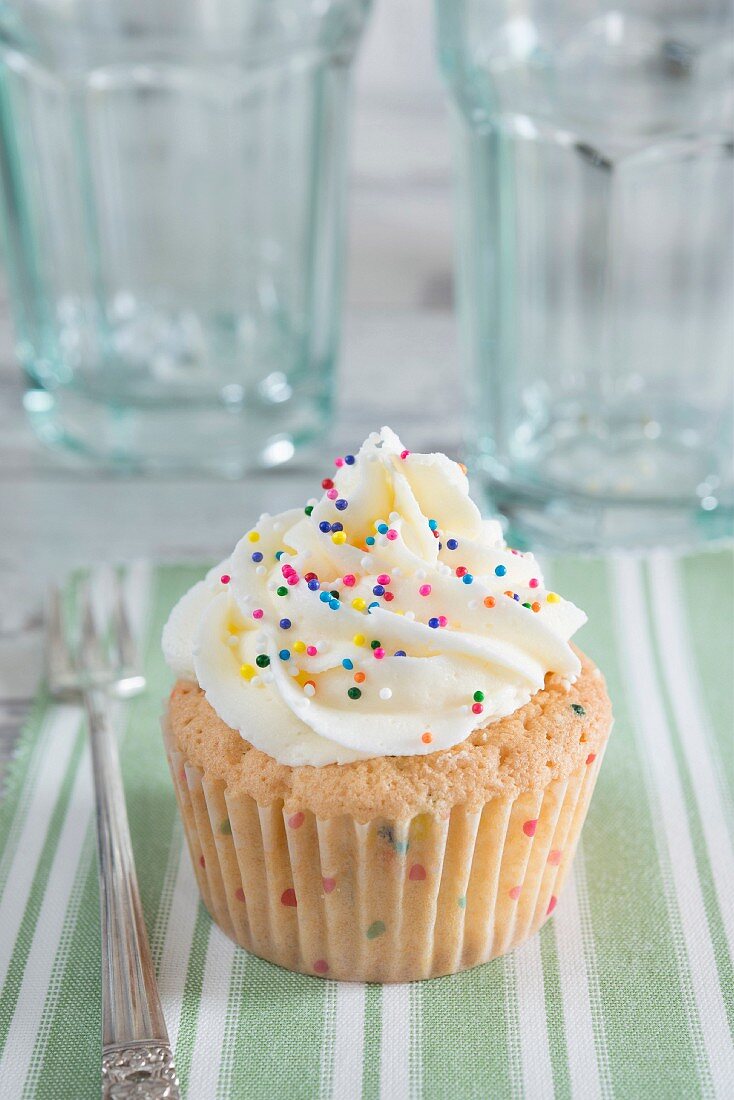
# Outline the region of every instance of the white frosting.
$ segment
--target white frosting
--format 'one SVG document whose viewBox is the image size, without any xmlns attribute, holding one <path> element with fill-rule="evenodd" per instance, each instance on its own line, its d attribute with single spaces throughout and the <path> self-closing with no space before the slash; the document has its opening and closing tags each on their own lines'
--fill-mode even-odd
<svg viewBox="0 0 734 1100">
<path fill-rule="evenodd" d="M 581 667 L 567 640 L 587 619 L 577 607 L 546 590 L 535 557 L 507 549 L 498 522 L 483 519 L 469 496 L 464 468 L 441 454 L 407 454 L 394 432 L 387 428 L 370 436 L 352 462 L 341 465 L 333 477 L 336 501 L 325 491 L 309 516 L 300 508 L 260 519 L 227 559 L 184 596 L 172 612 L 162 637 L 166 660 L 179 677 L 199 682 L 216 714 L 251 743 L 283 764 L 319 766 L 378 756 L 424 754 L 457 745 L 474 729 L 514 712 L 538 691 L 551 670 L 573 681 Z M 318 525 L 343 523 L 343 537 Z M 316 573 L 320 588 L 310 589 L 305 574 Z M 295 583 L 287 583 L 288 570 L 295 570 Z M 379 594 L 382 574 L 390 578 Z M 325 603 L 322 593 L 338 592 Z"/>
</svg>

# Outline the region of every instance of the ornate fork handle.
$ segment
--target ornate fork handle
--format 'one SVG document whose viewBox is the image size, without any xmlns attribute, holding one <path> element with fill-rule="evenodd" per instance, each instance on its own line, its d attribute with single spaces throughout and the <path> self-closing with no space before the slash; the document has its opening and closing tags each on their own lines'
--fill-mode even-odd
<svg viewBox="0 0 734 1100">
<path fill-rule="evenodd" d="M 115 734 L 110 720 L 108 699 L 99 690 L 85 693 L 95 790 L 101 909 L 103 1016 L 103 1057 L 102 1072 L 104 1100 L 178 1100 L 180 1094 L 154 972 L 136 879 Z"/>
<path fill-rule="evenodd" d="M 108 1100 L 168 1100 L 179 1095 L 176 1075 L 171 1048 L 168 1044 L 153 1042 L 143 1042 L 125 1046 L 106 1046 L 103 1053 L 102 1067 L 103 1097 Z"/>
</svg>

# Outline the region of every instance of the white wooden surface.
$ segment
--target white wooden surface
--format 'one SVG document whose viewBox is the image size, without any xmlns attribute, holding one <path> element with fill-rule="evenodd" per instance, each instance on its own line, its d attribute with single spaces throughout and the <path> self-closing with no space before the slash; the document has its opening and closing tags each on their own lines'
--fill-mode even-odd
<svg viewBox="0 0 734 1100">
<path fill-rule="evenodd" d="M 343 448 L 355 448 L 367 432 L 387 421 L 416 448 L 425 445 L 455 451 L 460 437 L 460 399 L 451 297 L 452 241 L 450 146 L 447 109 L 433 60 L 430 0 L 378 0 L 357 68 L 346 323 L 339 383 L 339 411 L 329 458 Z M 213 559 L 229 551 L 244 525 L 263 510 L 277 511 L 311 494 L 318 470 L 300 469 L 251 477 L 240 483 L 168 479 L 127 479 L 67 467 L 35 442 L 25 423 L 20 404 L 22 383 L 12 355 L 12 336 L 3 295 L 0 305 L 0 773 L 37 685 L 42 663 L 42 600 L 46 582 L 80 564 L 145 556 L 164 561 Z"/>
</svg>

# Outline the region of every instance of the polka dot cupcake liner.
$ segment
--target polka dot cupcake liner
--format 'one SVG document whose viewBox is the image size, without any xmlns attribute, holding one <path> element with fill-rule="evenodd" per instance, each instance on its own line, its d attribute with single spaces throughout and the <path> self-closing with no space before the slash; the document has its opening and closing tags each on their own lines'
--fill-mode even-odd
<svg viewBox="0 0 734 1100">
<path fill-rule="evenodd" d="M 554 910 L 575 850 L 604 752 L 597 752 L 566 779 L 553 781 L 543 790 L 492 799 L 476 812 L 457 806 L 446 819 L 424 813 L 403 821 L 377 820 L 362 824 L 347 816 L 318 820 L 312 813 L 286 808 L 281 801 L 262 807 L 250 795 L 229 791 L 221 780 L 209 780 L 186 760 L 166 732 L 166 745 L 176 794 L 201 895 L 215 923 L 243 948 L 286 969 L 347 981 L 404 982 L 449 974 L 482 964 L 517 947 L 535 933 Z"/>
</svg>

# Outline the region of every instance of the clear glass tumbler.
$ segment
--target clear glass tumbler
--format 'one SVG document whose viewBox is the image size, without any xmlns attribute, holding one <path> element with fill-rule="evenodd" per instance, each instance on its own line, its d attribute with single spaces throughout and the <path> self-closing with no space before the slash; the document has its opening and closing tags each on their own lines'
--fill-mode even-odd
<svg viewBox="0 0 734 1100">
<path fill-rule="evenodd" d="M 370 0 L 14 0 L 0 4 L 0 176 L 9 279 L 19 358 L 30 382 L 25 404 L 40 437 L 103 461 L 144 468 L 210 470 L 235 476 L 254 464 L 274 465 L 289 459 L 299 445 L 317 436 L 328 420 L 339 328 L 350 66 Z"/>
<path fill-rule="evenodd" d="M 734 45 L 730 0 L 437 0 L 439 53 L 456 109 L 460 161 L 459 306 L 464 352 L 471 374 L 475 442 L 495 503 L 506 512 L 515 540 L 592 547 L 710 536 L 730 531 L 732 496 L 733 257 Z"/>
</svg>

